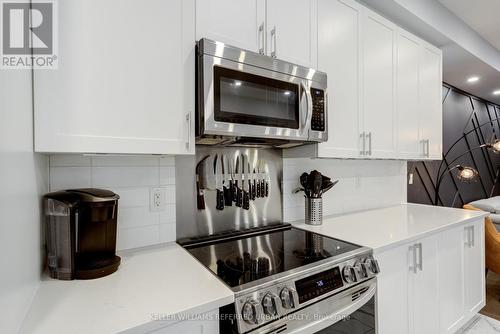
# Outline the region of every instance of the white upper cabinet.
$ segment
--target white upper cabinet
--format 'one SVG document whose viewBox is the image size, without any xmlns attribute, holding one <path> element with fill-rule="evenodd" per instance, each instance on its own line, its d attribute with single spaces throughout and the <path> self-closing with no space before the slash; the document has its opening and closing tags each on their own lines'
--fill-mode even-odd
<svg viewBox="0 0 500 334">
<path fill-rule="evenodd" d="M 267 52 L 271 56 L 307 67 L 316 68 L 317 62 L 317 0 L 267 0 Z"/>
<path fill-rule="evenodd" d="M 144 1 L 128 0 L 118 2 L 111 0 L 94 0 L 76 1 L 59 1 L 59 68 L 55 70 L 42 70 L 34 71 L 35 150 L 40 152 L 105 153 L 149 154 L 192 154 L 194 150 L 195 47 L 195 13 L 194 0 L 148 0 Z"/>
<path fill-rule="evenodd" d="M 265 52 L 265 26 L 266 0 L 196 0 L 196 39 L 207 38 L 256 52 Z"/>
<path fill-rule="evenodd" d="M 380 16 L 367 10 L 362 23 L 363 47 L 363 120 L 367 146 L 366 155 L 376 158 L 396 158 L 395 120 L 395 109 L 396 37 L 396 26 Z"/>
<path fill-rule="evenodd" d="M 308 67 L 315 68 L 317 63 L 317 0 L 196 0 L 196 39 L 208 38 L 235 46 Z"/>
<path fill-rule="evenodd" d="M 318 69 L 326 72 L 328 76 L 328 141 L 315 145 L 310 145 L 310 149 L 290 149 L 286 156 L 309 156 L 325 158 L 400 159 L 440 159 L 442 147 L 442 108 L 441 104 L 442 80 L 442 51 L 408 32 L 353 0 L 318 0 Z"/>
<path fill-rule="evenodd" d="M 362 7 L 356 1 L 346 0 L 318 0 L 318 7 L 318 69 L 328 74 L 328 122 L 329 138 L 327 142 L 318 145 L 318 155 L 326 157 L 331 156 L 345 158 L 358 156 L 360 152 L 361 114 L 361 104 L 359 92 L 361 88 L 360 51 L 360 24 Z"/>
<path fill-rule="evenodd" d="M 419 99 L 419 75 L 421 51 L 421 40 L 404 31 L 400 30 L 398 34 L 397 65 L 397 99 L 398 121 L 397 125 L 398 131 L 398 153 L 399 157 L 412 159 L 418 157 L 424 157 L 424 143 L 420 139 L 420 133 L 419 128 L 421 111 Z"/>
<path fill-rule="evenodd" d="M 422 41 L 420 78 L 420 95 L 421 129 L 421 140 L 425 146 L 424 158 L 442 160 L 442 67 L 442 52 L 438 49 Z"/>
</svg>

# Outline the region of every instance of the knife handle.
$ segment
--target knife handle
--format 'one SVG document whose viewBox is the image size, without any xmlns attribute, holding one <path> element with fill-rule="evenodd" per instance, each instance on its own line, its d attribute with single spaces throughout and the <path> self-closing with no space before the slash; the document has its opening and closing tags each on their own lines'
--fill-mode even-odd
<svg viewBox="0 0 500 334">
<path fill-rule="evenodd" d="M 217 189 L 216 204 L 216 209 L 219 210 L 224 210 L 224 194 L 222 190 Z"/>
<path fill-rule="evenodd" d="M 233 202 L 237 203 L 237 195 L 238 183 L 239 182 L 235 181 L 234 180 L 233 185 L 231 189 L 232 197 Z"/>
<path fill-rule="evenodd" d="M 225 187 L 224 185 L 224 198 L 225 206 L 232 206 L 233 199 L 232 196 L 233 186 L 232 181 L 229 181 L 229 187 Z"/>
<path fill-rule="evenodd" d="M 252 200 L 253 187 L 252 182 L 251 180 L 248 180 L 248 189 L 249 199 Z"/>
<path fill-rule="evenodd" d="M 241 188 L 237 187 L 236 188 L 236 193 L 237 191 L 236 200 L 236 205 L 237 207 L 241 207 L 243 203 L 243 196 Z"/>
<path fill-rule="evenodd" d="M 253 184 L 251 188 L 252 189 L 251 192 L 251 199 L 254 200 L 256 199 L 256 181 L 254 178 L 253 183 Z"/>
<path fill-rule="evenodd" d="M 269 197 L 269 182 L 265 181 L 265 196 L 263 197 Z"/>
<path fill-rule="evenodd" d="M 243 203 L 242 208 L 246 210 L 249 210 L 250 206 L 250 198 L 249 193 L 248 191 L 244 191 L 243 194 Z"/>
<path fill-rule="evenodd" d="M 205 210 L 205 203 L 204 194 L 202 189 L 200 189 L 199 181 L 196 182 L 197 194 L 197 206 L 198 210 Z"/>
<path fill-rule="evenodd" d="M 261 197 L 261 181 L 259 180 L 257 180 L 256 191 L 256 197 L 259 198 Z"/>
</svg>

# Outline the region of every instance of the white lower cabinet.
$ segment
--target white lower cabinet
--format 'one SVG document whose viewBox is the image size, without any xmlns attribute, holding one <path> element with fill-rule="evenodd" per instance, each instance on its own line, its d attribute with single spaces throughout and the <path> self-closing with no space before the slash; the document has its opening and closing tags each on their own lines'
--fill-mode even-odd
<svg viewBox="0 0 500 334">
<path fill-rule="evenodd" d="M 192 319 L 178 322 L 171 325 L 149 333 L 152 334 L 219 334 L 218 309 L 210 312 L 198 315 Z"/>
<path fill-rule="evenodd" d="M 452 228 L 380 253 L 376 255 L 381 271 L 378 277 L 377 305 L 378 309 L 378 329 L 380 334 L 389 334 L 454 333 L 477 313 L 485 305 L 484 250 L 484 225 L 482 219 L 474 222 Z"/>
</svg>

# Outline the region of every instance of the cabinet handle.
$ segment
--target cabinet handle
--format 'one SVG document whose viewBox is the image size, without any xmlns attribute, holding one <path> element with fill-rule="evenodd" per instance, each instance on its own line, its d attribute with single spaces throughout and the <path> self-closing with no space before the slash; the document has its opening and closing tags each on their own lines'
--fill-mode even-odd
<svg viewBox="0 0 500 334">
<path fill-rule="evenodd" d="M 412 265 L 410 265 L 409 269 L 415 273 L 417 273 L 417 262 L 416 245 L 414 245 L 409 247 L 409 251 L 412 252 Z"/>
<path fill-rule="evenodd" d="M 469 229 L 470 227 L 471 241 L 471 247 L 475 247 L 475 233 L 474 226 L 470 226 Z"/>
<path fill-rule="evenodd" d="M 186 149 L 189 150 L 190 150 L 191 146 L 191 112 L 188 112 L 186 115 L 187 132 Z"/>
<path fill-rule="evenodd" d="M 264 55 L 264 22 L 262 22 L 258 29 L 258 37 L 259 53 L 262 55 Z"/>
<path fill-rule="evenodd" d="M 366 151 L 366 133 L 364 132 L 363 131 L 360 135 L 362 142 L 362 150 L 360 152 L 361 155 L 365 155 Z"/>
<path fill-rule="evenodd" d="M 425 140 L 421 140 L 420 142 L 422 145 L 422 157 L 426 157 L 426 147 Z"/>
<path fill-rule="evenodd" d="M 367 154 L 371 156 L 372 154 L 372 134 L 370 131 L 367 136 L 369 141 L 368 146 L 368 152 Z"/>
<path fill-rule="evenodd" d="M 429 145 L 430 147 L 429 142 L 430 142 L 428 138 L 426 141 L 426 157 L 429 157 L 430 155 L 430 150 Z"/>
<path fill-rule="evenodd" d="M 470 227 L 466 227 L 464 228 L 465 234 L 465 242 L 464 242 L 466 246 L 470 248 L 471 246 L 471 240 Z"/>
<path fill-rule="evenodd" d="M 270 33 L 271 35 L 271 57 L 276 58 L 277 56 L 277 51 L 276 53 L 277 45 L 276 28 L 276 26 L 274 26 Z"/>
<path fill-rule="evenodd" d="M 422 249 L 422 245 L 423 244 L 419 243 L 415 245 L 415 249 L 416 247 L 418 250 L 418 258 L 419 258 L 417 266 L 420 271 L 424 270 L 423 269 L 423 262 Z"/>
</svg>

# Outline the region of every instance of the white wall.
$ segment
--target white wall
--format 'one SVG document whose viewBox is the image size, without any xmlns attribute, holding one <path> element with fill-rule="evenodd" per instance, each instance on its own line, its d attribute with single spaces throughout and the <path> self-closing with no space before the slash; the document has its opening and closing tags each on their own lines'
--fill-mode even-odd
<svg viewBox="0 0 500 334">
<path fill-rule="evenodd" d="M 33 135 L 31 73 L 25 70 L 0 70 L 0 333 L 16 333 L 24 317 L 39 284 L 41 269 L 42 246 L 41 237 L 41 195 L 47 191 L 48 174 L 47 167 L 47 157 L 33 153 Z"/>
<path fill-rule="evenodd" d="M 284 218 L 285 222 L 304 219 L 304 202 L 303 193 L 292 194 L 293 190 L 299 186 L 299 176 L 305 171 L 309 172 L 314 169 L 340 182 L 323 196 L 323 215 L 333 215 L 405 203 L 407 198 L 406 185 L 406 161 L 380 160 L 349 160 L 329 159 L 285 158 L 283 166 L 283 196 Z"/>
<path fill-rule="evenodd" d="M 74 188 L 86 188 L 91 187 L 109 189 L 120 195 L 118 215 L 118 222 L 117 249 L 120 250 L 146 246 L 164 242 L 176 241 L 175 177 L 175 158 L 161 156 L 109 156 L 103 155 L 95 156 L 73 155 L 50 155 L 50 192 L 55 191 Z M 164 210 L 160 212 L 150 211 L 150 191 L 151 187 L 163 187 L 166 196 L 165 200 L 166 206 Z"/>
</svg>

